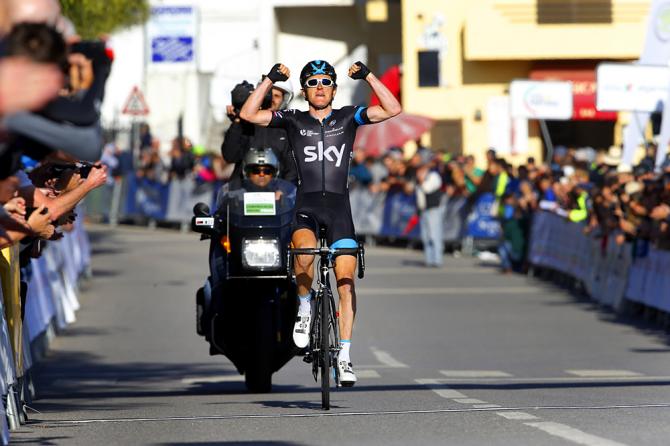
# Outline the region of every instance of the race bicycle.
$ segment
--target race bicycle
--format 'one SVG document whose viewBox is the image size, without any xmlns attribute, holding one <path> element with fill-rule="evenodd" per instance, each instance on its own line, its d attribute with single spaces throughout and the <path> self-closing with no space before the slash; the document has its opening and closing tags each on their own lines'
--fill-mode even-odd
<svg viewBox="0 0 670 446">
<path fill-rule="evenodd" d="M 293 255 L 311 255 L 318 256 L 318 267 L 317 288 L 315 292 L 315 307 L 310 330 L 310 341 L 303 359 L 306 363 L 311 363 L 314 378 L 317 382 L 320 373 L 321 383 L 322 407 L 325 411 L 330 409 L 330 379 L 331 373 L 336 387 L 340 387 L 339 374 L 337 364 L 340 348 L 339 327 L 338 322 L 339 316 L 335 303 L 330 283 L 330 271 L 333 267 L 333 259 L 335 255 L 355 255 L 358 260 L 358 278 L 363 279 L 365 270 L 364 247 L 360 241 L 357 248 L 328 248 L 326 240 L 326 229 L 323 225 L 319 229 L 319 248 L 289 248 L 287 265 L 290 278 L 293 272 Z"/>
</svg>

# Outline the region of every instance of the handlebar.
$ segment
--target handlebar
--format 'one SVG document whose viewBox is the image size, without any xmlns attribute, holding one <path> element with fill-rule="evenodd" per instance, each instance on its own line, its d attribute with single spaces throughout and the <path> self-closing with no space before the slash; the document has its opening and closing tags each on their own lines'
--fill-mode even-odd
<svg viewBox="0 0 670 446">
<path fill-rule="evenodd" d="M 292 268 L 292 257 L 296 255 L 317 255 L 321 256 L 334 255 L 352 255 L 357 257 L 358 261 L 358 278 L 361 279 L 364 277 L 365 265 L 364 253 L 366 252 L 362 243 L 356 248 L 330 248 L 326 247 L 314 248 L 289 248 L 288 253 L 289 261 L 288 263 L 289 273 Z"/>
</svg>

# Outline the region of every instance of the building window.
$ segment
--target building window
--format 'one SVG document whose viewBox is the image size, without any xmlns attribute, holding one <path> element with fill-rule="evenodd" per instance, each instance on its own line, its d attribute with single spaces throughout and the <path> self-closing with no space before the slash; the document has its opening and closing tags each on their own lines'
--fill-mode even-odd
<svg viewBox="0 0 670 446">
<path fill-rule="evenodd" d="M 612 23 L 612 0 L 537 0 L 537 24 L 551 24 Z"/>
<path fill-rule="evenodd" d="M 440 78 L 439 73 L 440 69 L 439 58 L 439 52 L 432 50 L 418 51 L 419 81 L 419 87 L 436 87 L 440 85 Z"/>
</svg>

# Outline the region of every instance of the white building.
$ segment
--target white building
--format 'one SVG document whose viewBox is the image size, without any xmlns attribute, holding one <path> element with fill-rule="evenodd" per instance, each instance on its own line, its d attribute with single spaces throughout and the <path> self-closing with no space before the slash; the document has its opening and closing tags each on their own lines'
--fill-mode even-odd
<svg viewBox="0 0 670 446">
<path fill-rule="evenodd" d="M 103 124 L 128 129 L 132 118 L 121 113 L 133 86 L 138 86 L 146 98 L 150 112 L 146 119 L 165 151 L 176 134 L 178 118 L 183 115 L 183 133 L 197 143 L 217 152 L 226 123 L 225 106 L 230 102 L 230 89 L 243 79 L 255 83 L 279 60 L 291 69 L 296 95 L 292 107 L 305 109 L 305 104 L 298 92 L 297 76 L 305 63 L 314 59 L 328 60 L 337 68 L 339 86 L 335 106 L 366 102 L 369 96 L 368 86 L 353 81 L 346 76 L 347 68 L 357 60 L 362 60 L 379 73 L 401 58 L 400 2 L 390 0 L 385 21 L 371 21 L 365 0 L 246 0 L 242 2 L 231 0 L 151 0 L 152 8 L 176 7 L 170 10 L 155 10 L 149 23 L 113 35 L 109 42 L 115 53 L 115 61 L 108 85 L 103 111 Z M 191 32 L 193 57 L 167 43 L 167 50 L 155 41 L 162 36 L 178 35 Z M 154 61 L 164 50 L 189 61 L 171 63 Z M 191 20 L 185 9 L 177 7 L 193 7 L 194 13 Z M 190 43 L 187 38 L 183 43 L 188 47 Z"/>
</svg>

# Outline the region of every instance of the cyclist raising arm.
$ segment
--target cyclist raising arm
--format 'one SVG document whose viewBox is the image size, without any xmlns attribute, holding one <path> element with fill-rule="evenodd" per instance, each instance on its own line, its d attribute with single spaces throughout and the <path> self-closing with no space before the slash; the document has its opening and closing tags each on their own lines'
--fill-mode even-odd
<svg viewBox="0 0 670 446">
<path fill-rule="evenodd" d="M 350 207 L 348 191 L 349 166 L 353 153 L 353 144 L 358 126 L 383 121 L 401 113 L 401 105 L 393 95 L 363 63 L 357 62 L 350 67 L 348 75 L 354 79 L 365 79 L 380 100 L 380 105 L 369 107 L 349 106 L 333 110 L 332 103 L 337 91 L 337 73 L 328 62 L 317 60 L 306 64 L 299 75 L 302 93 L 309 105 L 309 111 L 286 110 L 278 111 L 260 110 L 263 99 L 274 83 L 288 79 L 291 71 L 283 64 L 275 64 L 267 76 L 246 101 L 240 112 L 240 118 L 255 124 L 286 129 L 298 170 L 298 188 L 292 240 L 294 248 L 316 248 L 318 227 L 327 226 L 327 243 L 332 248 L 356 248 L 357 244 Z M 343 386 L 352 386 L 356 381 L 350 357 L 350 347 L 356 308 L 354 279 L 356 256 L 342 255 L 336 258 L 334 267 L 339 297 L 341 348 L 338 361 L 340 381 Z M 313 278 L 313 256 L 298 256 L 295 267 L 298 288 L 299 308 L 293 335 L 295 344 L 302 349 L 308 345 L 311 316 L 311 289 Z"/>
</svg>

